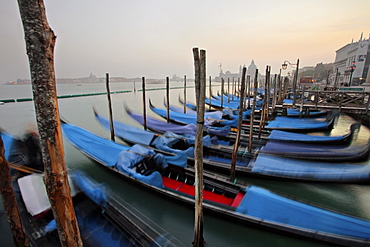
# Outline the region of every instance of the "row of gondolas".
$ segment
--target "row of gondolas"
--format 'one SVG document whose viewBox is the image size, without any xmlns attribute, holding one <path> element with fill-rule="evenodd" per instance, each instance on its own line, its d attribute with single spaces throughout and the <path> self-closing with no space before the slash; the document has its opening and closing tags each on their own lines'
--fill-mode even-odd
<svg viewBox="0 0 370 247">
<path fill-rule="evenodd" d="M 370 246 L 370 221 L 353 217 L 287 197 L 257 186 L 236 183 L 219 174 L 223 172 L 229 175 L 238 117 L 236 110 L 239 105 L 237 97 L 223 96 L 219 95 L 205 101 L 216 110 L 206 112 L 203 139 L 204 150 L 203 165 L 205 169 L 204 175 L 203 206 L 204 210 L 229 220 L 248 224 L 316 241 L 322 241 L 337 245 L 350 246 Z M 64 136 L 78 149 L 99 164 L 129 181 L 145 188 L 193 207 L 195 191 L 194 148 L 196 125 L 196 110 L 194 105 L 179 100 L 187 109 L 185 114 L 183 107 L 169 106 L 165 109 L 156 107 L 150 102 L 150 109 L 160 116 L 170 121 L 165 121 L 133 112 L 125 105 L 125 109 L 128 115 L 141 124 L 145 124 L 147 130 L 131 126 L 117 121 L 113 122 L 114 134 L 129 145 L 124 145 L 105 139 L 71 123 L 63 122 L 62 129 Z M 339 114 L 335 112 L 317 111 L 308 112 L 310 116 L 302 117 L 300 110 L 288 109 L 285 116 L 277 116 L 267 122 L 262 131 L 262 135 L 250 142 L 249 134 L 250 126 L 248 121 L 251 111 L 244 111 L 241 139 L 235 164 L 236 176 L 250 176 L 310 182 L 370 183 L 370 164 L 365 164 L 369 155 L 369 143 L 362 145 L 352 143 L 353 137 L 362 124 L 357 123 L 350 125 L 347 133 L 339 136 L 325 135 L 313 135 L 308 132 L 330 131 Z M 182 245 L 172 238 L 167 240 L 164 233 L 153 237 L 147 237 L 149 245 L 165 243 L 175 246 Z M 93 109 L 96 119 L 105 129 L 110 130 L 111 124 L 109 120 Z M 11 147 L 11 137 L 5 133 L 1 133 L 4 142 L 13 153 L 15 149 Z M 111 208 L 108 200 L 104 200 L 104 208 Z M 35 213 L 45 212 L 44 207 Z"/>
</svg>

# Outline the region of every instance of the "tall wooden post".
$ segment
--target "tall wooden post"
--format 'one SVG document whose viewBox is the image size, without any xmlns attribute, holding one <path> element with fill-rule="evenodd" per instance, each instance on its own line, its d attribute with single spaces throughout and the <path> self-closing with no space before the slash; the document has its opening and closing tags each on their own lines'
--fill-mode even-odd
<svg viewBox="0 0 370 247">
<path fill-rule="evenodd" d="M 109 78 L 109 73 L 106 73 L 106 86 L 107 92 L 108 104 L 109 112 L 110 124 L 110 128 L 111 140 L 114 141 L 115 141 L 115 136 L 113 122 L 113 115 L 111 99 L 110 93 Z"/>
<path fill-rule="evenodd" d="M 266 120 L 268 114 L 268 110 L 269 92 L 270 72 L 270 65 L 269 67 L 267 64 L 265 74 L 266 72 L 265 79 L 265 94 L 263 103 L 262 108 L 262 112 L 260 121 L 259 128 L 258 138 L 262 137 L 261 136 L 262 129 Z"/>
<path fill-rule="evenodd" d="M 293 100 L 293 105 L 295 105 L 297 94 L 297 86 L 299 66 L 299 59 L 297 59 L 296 67 L 297 66 L 294 76 L 293 85 L 293 95 L 294 93 Z"/>
<path fill-rule="evenodd" d="M 230 102 L 230 78 L 228 78 L 228 84 L 227 82 L 228 86 L 227 92 L 228 94 L 228 102 Z M 223 95 L 222 97 L 224 97 Z"/>
<path fill-rule="evenodd" d="M 45 171 L 45 183 L 55 221 L 57 226 L 60 241 L 62 246 L 82 246 L 82 242 L 72 202 L 64 154 L 56 89 L 56 84 L 54 66 L 54 48 L 56 40 L 53 30 L 49 27 L 46 16 L 44 4 L 42 0 L 18 0 L 19 9 L 24 29 L 27 54 L 29 59 L 33 94 L 38 130 L 40 135 L 40 141 Z"/>
<path fill-rule="evenodd" d="M 169 77 L 166 77 L 166 95 L 167 113 L 166 118 L 167 116 L 167 123 L 171 122 L 170 121 L 169 118 L 170 120 L 169 102 Z"/>
<path fill-rule="evenodd" d="M 273 93 L 272 106 L 272 110 L 273 114 L 275 113 L 275 109 L 278 95 L 278 91 L 280 91 L 278 89 L 277 74 L 274 75 L 273 86 Z"/>
<path fill-rule="evenodd" d="M 242 119 L 245 101 L 245 83 L 246 67 L 243 67 L 242 74 L 241 88 L 240 95 L 239 113 L 238 116 L 238 128 L 236 136 L 236 138 L 233 150 L 232 157 L 230 173 L 230 181 L 234 181 L 235 179 L 235 167 L 237 155 L 241 133 L 242 123 Z"/>
<path fill-rule="evenodd" d="M 144 124 L 143 125 L 145 130 L 147 130 L 146 115 L 146 101 L 145 86 L 145 77 L 142 77 L 142 87 L 143 97 L 142 95 L 143 101 L 143 118 L 144 122 L 143 120 Z"/>
<path fill-rule="evenodd" d="M 0 134 L 0 188 L 2 199 L 7 218 L 12 234 L 14 246 L 29 246 L 29 242 L 27 237 L 25 231 L 18 208 L 16 199 L 12 185 L 11 177 L 8 163 L 4 155 L 5 152 L 3 142 L 1 136 L 1 131 Z"/>
<path fill-rule="evenodd" d="M 232 90 L 231 88 L 232 94 L 232 100 L 234 100 L 235 90 L 235 81 L 233 78 L 232 86 Z"/>
<path fill-rule="evenodd" d="M 212 89 L 211 76 L 209 76 L 209 110 L 211 110 L 211 106 L 212 108 L 211 103 Z"/>
<path fill-rule="evenodd" d="M 187 109 L 186 104 L 186 99 L 187 101 L 186 96 L 187 87 L 186 82 L 186 75 L 184 75 L 184 113 L 186 113 L 186 107 Z"/>
<path fill-rule="evenodd" d="M 246 83 L 247 87 L 247 109 L 248 109 L 252 108 L 250 107 L 251 95 L 251 84 L 250 75 L 247 75 Z"/>
<path fill-rule="evenodd" d="M 203 247 L 204 245 L 203 230 L 204 226 L 203 217 L 203 209 L 202 205 L 203 197 L 203 140 L 204 114 L 205 107 L 204 103 L 205 95 L 206 73 L 206 61 L 205 50 L 201 50 L 199 55 L 198 48 L 193 48 L 194 61 L 195 73 L 195 81 L 197 113 L 196 129 L 195 152 L 195 172 L 196 176 L 195 181 L 195 217 L 194 232 L 194 236 L 193 247 Z"/>
<path fill-rule="evenodd" d="M 254 88 L 253 101 L 251 114 L 250 119 L 250 132 L 249 137 L 248 152 L 251 153 L 252 151 L 253 132 L 254 117 L 255 113 L 256 101 L 257 94 L 258 82 L 258 69 L 256 69 L 254 81 Z"/>
<path fill-rule="evenodd" d="M 221 95 L 224 95 L 224 80 L 222 77 L 221 82 Z M 221 97 L 221 108 L 223 108 L 223 97 Z"/>
</svg>

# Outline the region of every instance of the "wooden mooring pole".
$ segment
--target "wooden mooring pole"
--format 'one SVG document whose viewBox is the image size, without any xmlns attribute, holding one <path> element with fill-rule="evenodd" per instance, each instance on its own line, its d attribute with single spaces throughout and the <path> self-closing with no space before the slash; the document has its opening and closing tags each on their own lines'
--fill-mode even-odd
<svg viewBox="0 0 370 247">
<path fill-rule="evenodd" d="M 209 76 L 209 110 L 211 110 L 211 106 L 212 108 L 211 103 L 212 93 L 211 76 Z"/>
<path fill-rule="evenodd" d="M 223 97 L 224 94 L 224 80 L 222 77 L 221 82 L 221 94 Z M 223 98 L 222 96 L 221 98 L 221 108 L 223 108 L 223 101 L 224 103 Z M 211 95 L 210 97 L 212 97 Z"/>
<path fill-rule="evenodd" d="M 203 138 L 204 116 L 205 106 L 204 102 L 205 96 L 206 72 L 206 54 L 205 50 L 200 50 L 200 57 L 198 48 L 193 48 L 194 61 L 195 73 L 195 86 L 197 111 L 196 130 L 195 151 L 194 155 L 195 159 L 195 213 L 194 236 L 193 247 L 203 247 L 204 245 L 203 231 L 204 225 L 203 212 L 203 208 L 202 204 L 203 200 Z"/>
<path fill-rule="evenodd" d="M 186 79 L 186 75 L 184 75 L 184 112 L 185 114 L 187 109 L 186 104 L 186 102 L 187 98 L 186 100 L 187 93 L 186 95 L 187 90 Z"/>
<path fill-rule="evenodd" d="M 242 128 L 242 119 L 245 103 L 245 81 L 246 67 L 243 67 L 242 74 L 241 86 L 240 97 L 239 111 L 238 118 L 238 125 L 236 137 L 232 155 L 231 167 L 230 172 L 230 181 L 234 181 L 235 179 L 235 167 L 238 149 L 239 149 L 239 144 Z"/>
<path fill-rule="evenodd" d="M 171 122 L 170 121 L 170 115 L 169 106 L 170 108 L 169 103 L 169 77 L 166 77 L 166 98 L 167 102 L 166 100 L 167 104 L 166 102 L 167 108 L 167 113 L 166 115 L 167 119 L 167 123 Z"/>
<path fill-rule="evenodd" d="M 142 77 L 142 89 L 143 95 L 142 93 L 143 103 L 143 121 L 144 119 L 143 123 L 144 123 L 143 125 L 145 130 L 147 130 L 146 115 L 146 101 L 145 86 L 145 77 Z"/>
<path fill-rule="evenodd" d="M 299 59 L 297 59 L 296 67 L 297 66 L 294 76 L 293 85 L 293 95 L 294 93 L 293 100 L 293 104 L 294 106 L 296 102 L 297 92 L 298 77 L 299 67 Z"/>
<path fill-rule="evenodd" d="M 0 132 L 0 190 L 4 207 L 7 217 L 8 222 L 10 227 L 13 239 L 14 246 L 29 246 L 29 242 L 22 222 L 16 199 L 12 185 L 12 181 L 10 173 L 9 165 L 6 159 L 4 154 L 5 152 L 3 142 L 1 136 Z"/>
<path fill-rule="evenodd" d="M 106 86 L 108 102 L 109 113 L 110 125 L 110 130 L 111 140 L 114 141 L 115 141 L 115 136 L 113 122 L 113 115 L 111 99 L 110 93 L 109 78 L 109 73 L 106 73 Z"/>
<path fill-rule="evenodd" d="M 46 16 L 45 6 L 42 0 L 18 0 L 18 4 L 24 31 L 27 53 L 29 61 L 31 79 L 36 118 L 40 140 L 45 175 L 44 180 L 51 207 L 56 224 L 61 245 L 70 247 L 83 245 L 71 197 L 71 191 L 68 180 L 68 174 L 65 160 L 63 142 L 56 88 L 56 84 L 54 64 L 54 49 L 56 41 L 56 37 L 49 25 Z"/>
<path fill-rule="evenodd" d="M 254 81 L 254 86 L 253 101 L 251 114 L 250 119 L 250 132 L 249 136 L 248 151 L 250 154 L 252 151 L 253 133 L 253 126 L 255 113 L 256 103 L 257 92 L 258 84 L 258 69 L 256 69 Z"/>
</svg>

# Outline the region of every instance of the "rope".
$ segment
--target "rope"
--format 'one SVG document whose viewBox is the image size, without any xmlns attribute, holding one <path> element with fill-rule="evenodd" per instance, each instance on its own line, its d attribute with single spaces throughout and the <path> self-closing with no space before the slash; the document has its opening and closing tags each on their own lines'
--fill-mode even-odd
<svg viewBox="0 0 370 247">
<path fill-rule="evenodd" d="M 21 165 L 9 162 L 8 163 L 9 167 L 23 172 L 32 173 L 42 173 L 44 172 L 33 168 Z"/>
</svg>

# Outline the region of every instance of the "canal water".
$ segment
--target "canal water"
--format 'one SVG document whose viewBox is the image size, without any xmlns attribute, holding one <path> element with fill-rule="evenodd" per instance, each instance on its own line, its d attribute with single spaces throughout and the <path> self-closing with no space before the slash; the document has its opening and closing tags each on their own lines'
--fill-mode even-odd
<svg viewBox="0 0 370 247">
<path fill-rule="evenodd" d="M 83 170 L 96 180 L 105 183 L 110 187 L 111 191 L 128 202 L 151 220 L 163 228 L 182 242 L 187 246 L 192 246 L 194 217 L 194 209 L 159 196 L 136 186 L 111 173 L 86 157 L 64 139 L 65 152 L 67 165 L 72 168 Z M 369 185 L 317 183 L 303 183 L 299 182 L 270 180 L 250 177 L 252 178 L 239 178 L 239 181 L 260 186 L 281 193 L 291 196 L 350 215 L 370 220 L 370 202 Z M 227 246 L 329 246 L 321 243 L 315 243 L 305 240 L 274 233 L 246 225 L 229 222 L 205 213 L 204 222 L 204 237 L 208 247 Z M 107 95 L 103 95 L 65 98 L 59 99 L 59 109 L 61 117 L 65 120 L 106 138 L 110 138 L 110 133 L 101 127 L 94 118 L 93 107 L 103 116 L 109 116 Z M 136 82 L 136 90 L 134 90 L 134 83 L 110 83 L 110 92 L 131 91 L 124 93 L 111 94 L 114 120 L 121 121 L 134 126 L 141 127 L 138 123 L 128 117 L 123 108 L 124 102 L 134 111 L 142 112 L 143 105 L 141 87 L 141 82 Z M 21 135 L 29 123 L 36 123 L 33 101 L 0 104 L 0 127 L 15 135 Z M 104 83 L 84 84 L 57 84 L 57 91 L 58 95 L 80 94 L 106 92 L 106 87 Z M 23 98 L 32 97 L 31 85 L 0 85 L 0 99 Z M 146 91 L 146 98 L 151 100 L 155 106 L 162 107 L 166 92 L 164 83 L 146 85 L 147 89 L 159 89 Z M 351 123 L 355 122 L 351 117 L 341 114 L 332 132 L 323 134 L 340 135 L 347 131 Z M 170 83 L 170 104 L 180 106 L 178 99 L 179 95 L 183 97 L 184 90 L 181 82 Z M 8 232 L 5 218 L 1 216 L 0 229 L 0 246 L 11 246 L 11 239 Z M 359 145 L 366 143 L 370 135 L 369 129 L 363 125 L 353 141 Z M 195 102 L 195 96 L 194 88 L 187 88 L 187 102 Z M 148 107 L 147 114 L 153 117 L 157 117 Z M 214 85 L 213 92 L 220 90 L 219 85 Z"/>
</svg>

